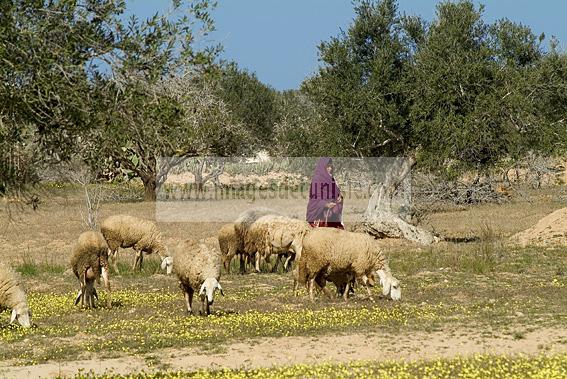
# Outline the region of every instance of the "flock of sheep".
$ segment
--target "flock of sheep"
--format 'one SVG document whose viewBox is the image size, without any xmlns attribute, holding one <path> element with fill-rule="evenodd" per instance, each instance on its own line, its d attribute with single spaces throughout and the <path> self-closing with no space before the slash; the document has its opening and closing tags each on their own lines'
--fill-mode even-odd
<svg viewBox="0 0 567 379">
<path fill-rule="evenodd" d="M 178 242 L 170 251 L 164 243 L 156 224 L 150 221 L 126 215 L 109 216 L 101 225 L 101 231 L 88 231 L 81 234 L 73 250 L 71 261 L 71 269 L 80 282 L 80 289 L 74 303 L 89 308 L 94 307 L 98 296 L 94 284 L 102 278 L 108 294 L 107 301 L 110 307 L 110 297 L 109 264 L 118 272 L 116 261 L 118 248 L 133 248 L 136 253 L 134 268 L 141 269 L 144 254 L 156 253 L 162 260 L 161 268 L 176 275 L 185 296 L 187 311 L 193 313 L 193 296 L 197 290 L 201 304 L 199 313 L 209 315 L 216 291 L 223 292 L 220 282 L 222 264 L 229 272 L 231 260 L 238 256 L 240 260 L 240 273 L 246 272 L 246 262 L 253 262 L 255 270 L 259 273 L 261 261 L 268 261 L 271 255 L 277 256 L 273 269 L 282 261 L 285 269 L 293 267 L 294 289 L 295 295 L 300 284 L 306 285 L 311 301 L 315 300 L 315 289 L 319 289 L 332 299 L 333 295 L 325 285 L 331 281 L 337 288 L 337 294 L 347 300 L 353 285 L 358 283 L 367 289 L 368 295 L 372 300 L 370 288 L 379 280 L 384 295 L 396 301 L 401 298 L 400 283 L 391 273 L 386 260 L 377 243 L 371 236 L 332 228 L 313 228 L 305 221 L 282 216 L 268 209 L 261 208 L 246 211 L 233 222 L 222 227 L 218 233 L 218 238 L 207 238 L 199 241 L 191 239 Z M 12 308 L 11 322 L 17 321 L 24 327 L 31 326 L 31 313 L 18 275 L 8 266 L 0 264 L 0 308 Z"/>
</svg>

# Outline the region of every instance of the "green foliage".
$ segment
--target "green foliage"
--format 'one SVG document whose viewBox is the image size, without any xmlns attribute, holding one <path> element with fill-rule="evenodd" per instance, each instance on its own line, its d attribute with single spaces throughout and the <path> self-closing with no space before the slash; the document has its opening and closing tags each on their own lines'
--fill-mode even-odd
<svg viewBox="0 0 567 379">
<path fill-rule="evenodd" d="M 253 133 L 257 138 L 260 143 L 266 143 L 271 141 L 274 124 L 277 116 L 276 107 L 276 99 L 277 93 L 275 90 L 259 81 L 256 75 L 245 70 L 240 69 L 236 63 L 229 63 L 220 68 L 221 73 L 220 75 L 219 96 L 225 103 L 237 121 L 241 122 L 245 128 Z"/>
<path fill-rule="evenodd" d="M 410 57 L 410 48 L 403 42 L 412 38 L 404 32 L 402 19 L 397 15 L 397 3 L 393 0 L 377 2 L 359 1 L 355 8 L 356 18 L 347 31 L 327 42 L 323 42 L 319 48 L 321 60 L 324 64 L 317 75 L 303 83 L 302 89 L 321 109 L 323 116 L 330 125 L 332 130 L 338 131 L 340 135 L 338 150 L 344 155 L 393 155 L 402 153 L 407 143 L 408 130 L 406 120 L 407 107 L 405 103 L 400 79 L 404 76 Z M 412 28 L 413 38 L 419 38 L 419 27 L 414 23 Z"/>
<path fill-rule="evenodd" d="M 518 160 L 529 154 L 550 155 L 565 148 L 566 56 L 556 51 L 554 40 L 549 53 L 542 49 L 543 35 L 537 36 L 527 27 L 505 19 L 489 24 L 483 21 L 483 6 L 476 8 L 472 1 L 440 2 L 437 6 L 436 18 L 429 24 L 418 17 L 400 16 L 395 0 L 360 0 L 355 3 L 356 18 L 348 30 L 320 45 L 319 50 L 322 66 L 317 74 L 303 83 L 302 90 L 327 126 L 322 134 L 317 125 L 289 131 L 287 146 L 299 145 L 309 153 L 318 149 L 322 144 L 305 139 L 306 135 L 317 134 L 319 138 L 332 140 L 335 146 L 327 154 L 375 156 L 405 155 L 416 158 L 419 165 L 445 175 L 454 176 L 469 170 L 482 172 L 506 159 Z"/>
<path fill-rule="evenodd" d="M 55 160 L 67 157 L 73 152 L 78 136 L 91 126 L 90 85 L 88 76 L 96 74 L 98 68 L 93 62 L 110 51 L 116 37 L 112 31 L 115 27 L 118 15 L 123 11 L 124 1 L 91 0 L 79 1 L 57 1 L 9 0 L 0 3 L 0 152 L 0 193 L 22 190 L 26 184 L 36 180 L 34 163 L 46 157 Z"/>
<path fill-rule="evenodd" d="M 274 143 L 271 150 L 272 155 L 304 156 L 315 155 L 339 155 L 342 135 L 336 128 L 335 124 L 331 124 L 321 113 L 318 108 L 305 94 L 297 91 L 286 91 L 279 95 L 277 104 L 278 108 L 278 119 L 274 127 Z"/>
<path fill-rule="evenodd" d="M 189 156 L 235 154 L 245 149 L 245 132 L 234 119 L 221 99 L 217 96 L 219 85 L 212 74 L 216 71 L 213 63 L 220 50 L 220 46 L 207 46 L 201 49 L 195 48 L 201 43 L 196 36 L 206 37 L 215 27 L 209 12 L 215 4 L 206 0 L 192 1 L 177 1 L 173 3 L 175 17 L 159 13 L 142 22 L 133 16 L 120 30 L 121 38 L 111 66 L 113 77 L 101 77 L 95 82 L 98 98 L 98 122 L 89 139 L 95 142 L 88 150 L 90 163 L 95 167 L 117 169 L 128 177 L 140 177 L 145 186 L 145 200 L 155 200 L 155 191 L 165 179 L 170 169 Z M 107 158 L 101 162 L 100 157 Z"/>
</svg>

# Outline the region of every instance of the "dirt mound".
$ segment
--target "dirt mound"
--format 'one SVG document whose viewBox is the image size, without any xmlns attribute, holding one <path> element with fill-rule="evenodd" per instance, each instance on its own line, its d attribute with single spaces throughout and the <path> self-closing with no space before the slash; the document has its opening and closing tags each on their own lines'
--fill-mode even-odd
<svg viewBox="0 0 567 379">
<path fill-rule="evenodd" d="M 550 246 L 567 245 L 567 208 L 564 208 L 557 210 L 541 219 L 532 227 L 516 234 L 510 237 L 512 241 L 519 244 L 524 247 L 528 245 L 543 246 Z"/>
</svg>

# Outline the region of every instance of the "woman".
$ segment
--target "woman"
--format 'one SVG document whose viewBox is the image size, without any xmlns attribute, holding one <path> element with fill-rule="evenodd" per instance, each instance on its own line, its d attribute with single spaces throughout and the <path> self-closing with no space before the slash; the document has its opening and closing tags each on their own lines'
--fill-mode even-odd
<svg viewBox="0 0 567 379">
<path fill-rule="evenodd" d="M 342 222 L 343 199 L 340 190 L 335 181 L 332 175 L 333 171 L 332 159 L 328 157 L 323 157 L 318 160 L 311 182 L 309 199 L 306 217 L 312 227 L 332 227 L 344 229 Z"/>
</svg>

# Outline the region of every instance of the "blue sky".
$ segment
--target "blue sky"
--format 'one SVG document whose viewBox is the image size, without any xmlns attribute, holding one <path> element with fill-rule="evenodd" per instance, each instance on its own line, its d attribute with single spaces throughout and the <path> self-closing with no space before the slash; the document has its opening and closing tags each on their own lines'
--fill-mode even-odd
<svg viewBox="0 0 567 379">
<path fill-rule="evenodd" d="M 256 73 L 260 80 L 279 90 L 298 88 L 303 79 L 317 71 L 318 64 L 317 46 L 320 42 L 338 34 L 341 29 L 346 30 L 354 17 L 353 7 L 350 0 L 218 0 L 219 5 L 213 14 L 217 30 L 211 37 L 211 41 L 223 43 L 224 51 L 221 58 L 236 61 L 242 67 Z M 563 50 L 567 44 L 567 27 L 565 23 L 567 11 L 567 2 L 560 0 L 486 0 L 474 2 L 485 4 L 484 19 L 489 22 L 505 17 L 529 26 L 537 34 L 544 32 L 547 38 L 554 35 L 560 40 Z M 145 18 L 157 11 L 162 11 L 168 8 L 170 0 L 127 0 L 128 12 Z M 434 17 L 436 0 L 398 0 L 400 10 L 408 14 L 419 15 L 429 20 Z"/>
</svg>

